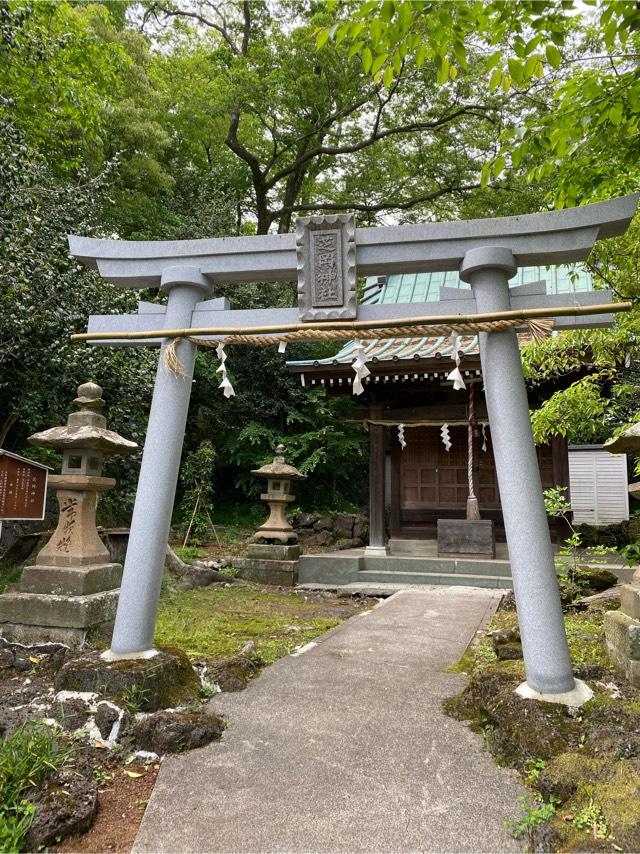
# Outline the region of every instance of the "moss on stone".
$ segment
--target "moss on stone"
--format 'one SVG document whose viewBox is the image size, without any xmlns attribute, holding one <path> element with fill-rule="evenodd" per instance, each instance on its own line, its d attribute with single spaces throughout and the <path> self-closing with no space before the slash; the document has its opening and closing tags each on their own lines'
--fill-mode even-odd
<svg viewBox="0 0 640 854">
<path fill-rule="evenodd" d="M 109 662 L 103 660 L 98 652 L 92 652 L 68 661 L 57 674 L 55 684 L 57 690 L 91 691 L 124 705 L 131 711 L 150 711 L 192 703 L 199 698 L 199 679 L 183 650 L 165 647 L 160 649 L 158 655 L 149 659 L 129 659 Z"/>
<path fill-rule="evenodd" d="M 640 851 L 640 693 L 616 674 L 609 665 L 605 654 L 601 610 L 567 615 L 566 626 L 577 676 L 587 681 L 594 690 L 594 697 L 579 710 L 520 698 L 513 691 L 524 678 L 523 661 L 498 661 L 488 654 L 489 637 L 477 640 L 466 650 L 458 668 L 471 676 L 463 692 L 445 702 L 445 711 L 459 719 L 467 720 L 473 730 L 482 734 L 497 762 L 517 768 L 543 799 L 558 798 L 559 805 L 552 818 L 536 829 L 533 851 Z M 487 630 L 508 628 L 516 622 L 514 612 L 497 613 Z M 592 816 L 598 817 L 588 826 Z"/>
<path fill-rule="evenodd" d="M 569 851 L 610 851 L 615 843 L 616 850 L 627 851 L 640 851 L 640 774 L 637 760 L 616 759 L 611 755 L 597 759 L 574 754 L 557 757 L 540 775 L 544 786 L 548 785 L 563 800 L 562 807 L 550 821 L 556 841 L 556 850 Z M 602 822 L 590 828 L 576 819 L 590 812 L 600 815 Z"/>
</svg>

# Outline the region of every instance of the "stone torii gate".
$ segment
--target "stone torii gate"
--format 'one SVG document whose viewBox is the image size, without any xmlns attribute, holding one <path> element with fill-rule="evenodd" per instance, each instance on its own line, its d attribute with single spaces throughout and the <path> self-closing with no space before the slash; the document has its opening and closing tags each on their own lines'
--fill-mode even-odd
<svg viewBox="0 0 640 854">
<path fill-rule="evenodd" d="M 352 216 L 309 217 L 299 220 L 296 234 L 172 241 L 121 241 L 69 236 L 71 255 L 98 271 L 105 280 L 124 288 L 159 287 L 168 294 L 166 306 L 141 302 L 136 315 L 91 316 L 86 334 L 73 337 L 108 346 L 157 345 L 161 348 L 112 643 L 107 659 L 153 657 L 153 639 L 164 561 L 180 461 L 197 345 L 187 337 L 224 338 L 232 330 L 249 334 L 273 325 L 337 325 L 337 321 L 357 320 L 357 325 L 393 326 L 394 319 L 437 315 L 455 328 L 455 315 L 513 312 L 534 309 L 548 317 L 558 314 L 556 329 L 610 324 L 611 314 L 584 315 L 612 298 L 604 292 L 573 295 L 574 314 L 567 315 L 567 295 L 547 295 L 544 283 L 510 289 L 508 282 L 519 266 L 567 264 L 587 259 L 595 240 L 623 234 L 636 211 L 638 195 L 556 212 L 480 220 L 357 229 Z M 518 689 L 522 695 L 578 705 L 590 696 L 588 687 L 574 678 L 567 644 L 515 327 L 480 334 L 480 355 L 528 681 Z M 471 285 L 471 293 L 444 289 L 438 303 L 395 305 L 356 305 L 357 275 L 453 270 Z M 208 299 L 216 283 L 267 281 L 298 281 L 299 308 L 236 311 L 223 299 Z M 177 346 L 184 373 L 177 375 L 168 368 L 162 354 L 174 338 L 183 338 Z"/>
</svg>

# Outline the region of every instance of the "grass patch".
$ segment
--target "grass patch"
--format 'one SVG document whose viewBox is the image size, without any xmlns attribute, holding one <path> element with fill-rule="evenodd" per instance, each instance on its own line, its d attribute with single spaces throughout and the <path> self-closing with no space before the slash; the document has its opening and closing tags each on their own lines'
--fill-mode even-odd
<svg viewBox="0 0 640 854">
<path fill-rule="evenodd" d="M 176 546 L 172 549 L 178 557 L 185 562 L 188 562 L 194 560 L 205 559 L 209 557 L 209 553 L 205 548 L 197 546 L 188 546 L 184 547 Z"/>
<path fill-rule="evenodd" d="M 224 658 L 238 653 L 248 642 L 253 641 L 256 646 L 254 656 L 257 664 L 268 664 L 289 653 L 297 646 L 307 642 L 337 625 L 350 615 L 369 606 L 359 603 L 337 603 L 333 600 L 311 598 L 298 593 L 267 591 L 256 585 L 237 587 L 210 587 L 185 591 L 167 591 L 162 596 L 156 631 L 155 644 L 182 647 L 191 658 Z"/>
<path fill-rule="evenodd" d="M 8 584 L 17 583 L 20 579 L 23 567 L 23 563 L 0 562 L 0 593 L 4 592 Z"/>
<path fill-rule="evenodd" d="M 50 772 L 57 770 L 68 760 L 72 747 L 62 743 L 50 727 L 39 721 L 31 721 L 22 725 L 0 743 L 0 852 L 13 852 L 21 850 L 24 839 L 31 825 L 35 810 L 33 804 L 26 799 L 29 791 L 40 784 Z"/>
</svg>

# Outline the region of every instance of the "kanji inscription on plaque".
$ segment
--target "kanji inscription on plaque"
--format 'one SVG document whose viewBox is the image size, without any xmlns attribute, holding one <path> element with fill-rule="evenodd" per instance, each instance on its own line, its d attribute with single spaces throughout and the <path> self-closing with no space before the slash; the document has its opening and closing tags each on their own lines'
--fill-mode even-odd
<svg viewBox="0 0 640 854">
<path fill-rule="evenodd" d="M 343 305 L 342 282 L 342 261 L 339 244 L 340 233 L 338 229 L 333 231 L 310 232 L 312 252 L 312 273 L 313 307 L 338 306 Z"/>
<path fill-rule="evenodd" d="M 298 300 L 301 320 L 354 319 L 356 314 L 355 218 L 351 215 L 335 215 L 326 217 L 318 216 L 298 218 L 296 245 L 298 268 Z"/>
<path fill-rule="evenodd" d="M 40 520 L 44 518 L 45 510 L 48 467 L 0 449 L 0 519 L 25 520 Z"/>
</svg>

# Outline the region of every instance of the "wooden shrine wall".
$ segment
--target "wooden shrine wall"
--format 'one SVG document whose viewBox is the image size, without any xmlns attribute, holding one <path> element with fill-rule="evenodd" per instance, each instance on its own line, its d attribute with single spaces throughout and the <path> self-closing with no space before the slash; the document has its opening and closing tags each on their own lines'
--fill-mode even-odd
<svg viewBox="0 0 640 854">
<path fill-rule="evenodd" d="M 422 538 L 435 536 L 437 518 L 464 518 L 468 493 L 467 454 L 467 426 L 449 427 L 452 448 L 447 452 L 440 435 L 440 426 L 424 427 L 407 427 L 405 431 L 407 446 L 403 451 L 392 439 L 391 516 L 391 536 L 398 536 Z M 475 437 L 474 483 L 483 518 L 492 519 L 497 523 L 499 535 L 503 526 L 499 493 L 489 431 L 487 431 L 487 451 L 482 451 L 482 436 Z M 561 440 L 562 447 L 542 446 L 537 449 L 543 489 L 568 483 L 568 460 L 566 444 Z"/>
</svg>

